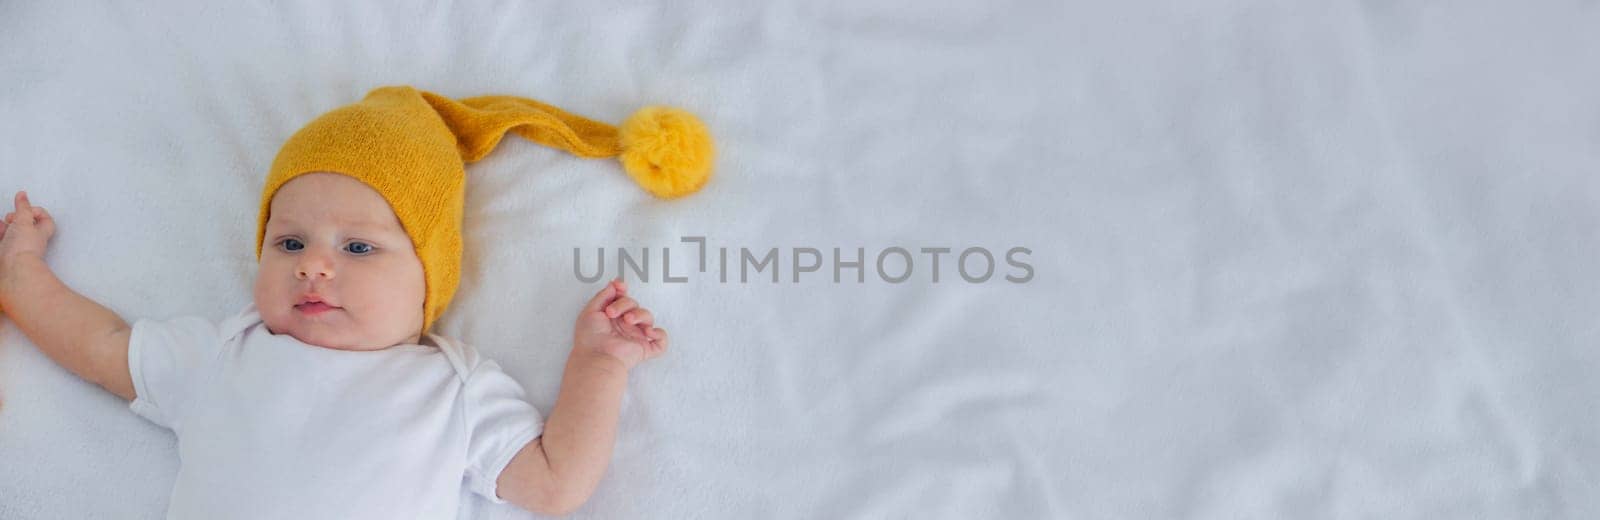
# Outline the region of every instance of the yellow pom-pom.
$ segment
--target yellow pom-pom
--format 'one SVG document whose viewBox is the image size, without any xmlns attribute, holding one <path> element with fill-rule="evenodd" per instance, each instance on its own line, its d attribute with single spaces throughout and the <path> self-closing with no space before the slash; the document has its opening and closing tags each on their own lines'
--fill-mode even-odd
<svg viewBox="0 0 1600 520">
<path fill-rule="evenodd" d="M 695 116 L 684 110 L 660 106 L 649 106 L 634 113 L 619 129 L 619 137 L 622 150 L 619 159 L 630 176 L 647 191 L 661 198 L 675 198 L 695 192 L 709 179 L 714 161 L 714 150 L 711 137 L 705 126 Z"/>
</svg>

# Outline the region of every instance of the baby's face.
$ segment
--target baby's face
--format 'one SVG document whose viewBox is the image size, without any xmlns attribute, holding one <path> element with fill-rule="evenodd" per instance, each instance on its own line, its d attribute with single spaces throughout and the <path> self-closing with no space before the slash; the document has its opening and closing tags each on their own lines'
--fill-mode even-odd
<svg viewBox="0 0 1600 520">
<path fill-rule="evenodd" d="M 407 234 L 381 194 L 352 177 L 332 173 L 314 173 L 296 177 L 278 189 L 271 202 L 254 293 L 255 304 L 270 333 L 287 334 L 307 344 L 343 350 L 377 350 L 400 344 L 417 344 L 422 327 L 425 283 L 422 265 Z M 319 298 L 322 303 L 305 303 Z"/>
</svg>

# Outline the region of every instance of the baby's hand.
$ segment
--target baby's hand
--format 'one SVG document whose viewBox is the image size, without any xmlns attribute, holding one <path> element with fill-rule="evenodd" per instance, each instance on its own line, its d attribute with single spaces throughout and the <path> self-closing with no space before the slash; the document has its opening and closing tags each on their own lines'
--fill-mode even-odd
<svg viewBox="0 0 1600 520">
<path fill-rule="evenodd" d="M 653 315 L 625 293 L 626 285 L 620 278 L 612 281 L 585 306 L 577 320 L 575 331 L 575 352 L 595 353 L 611 355 L 621 361 L 626 368 L 630 369 L 640 362 L 658 357 L 666 351 L 668 344 L 667 332 L 660 328 L 653 328 Z"/>
<path fill-rule="evenodd" d="M 15 196 L 15 211 L 6 214 L 0 224 L 0 266 L 7 260 L 23 255 L 34 255 L 42 258 L 47 244 L 55 229 L 54 221 L 44 208 L 31 206 L 25 192 L 19 191 Z"/>
</svg>

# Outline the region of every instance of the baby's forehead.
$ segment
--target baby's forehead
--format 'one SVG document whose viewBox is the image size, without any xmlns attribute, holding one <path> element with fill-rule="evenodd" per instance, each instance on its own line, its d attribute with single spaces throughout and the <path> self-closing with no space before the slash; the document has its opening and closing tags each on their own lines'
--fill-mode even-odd
<svg viewBox="0 0 1600 520">
<path fill-rule="evenodd" d="M 388 203 L 376 191 L 353 179 L 333 180 L 338 175 L 306 175 L 291 181 L 278 190 L 270 204 L 269 224 L 288 225 L 337 224 L 344 226 L 377 230 L 394 230 L 400 228 L 400 222 Z M 298 183 L 303 179 L 310 182 Z"/>
<path fill-rule="evenodd" d="M 396 231 L 400 229 L 397 219 L 391 215 L 387 220 L 380 218 L 346 211 L 342 212 L 335 208 L 325 208 L 329 211 L 319 211 L 287 210 L 279 212 L 275 212 L 270 216 L 269 225 L 284 226 L 336 225 L 341 227 L 359 230 L 378 231 Z"/>
<path fill-rule="evenodd" d="M 314 211 L 318 210 L 348 208 L 356 210 L 375 210 L 380 206 L 387 210 L 389 205 L 377 192 L 362 192 L 347 188 L 341 189 L 324 186 L 285 186 L 275 193 L 270 203 L 272 208 L 287 211 Z"/>
</svg>

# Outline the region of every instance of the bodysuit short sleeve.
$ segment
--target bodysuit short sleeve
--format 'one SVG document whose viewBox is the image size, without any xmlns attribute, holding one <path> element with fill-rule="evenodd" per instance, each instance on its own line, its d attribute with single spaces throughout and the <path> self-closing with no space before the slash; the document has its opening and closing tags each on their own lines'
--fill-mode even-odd
<svg viewBox="0 0 1600 520">
<path fill-rule="evenodd" d="M 497 493 L 497 480 L 501 472 L 524 446 L 542 434 L 543 418 L 539 411 L 525 400 L 523 388 L 494 361 L 485 359 L 477 365 L 466 382 L 463 392 L 466 428 L 468 436 L 467 484 L 476 493 L 493 502 L 506 503 Z"/>
<path fill-rule="evenodd" d="M 181 428 L 181 420 L 192 383 L 210 369 L 210 362 L 217 359 L 221 344 L 218 324 L 197 317 L 186 316 L 167 320 L 139 319 L 131 327 L 128 351 L 128 364 L 136 396 L 130 405 L 132 411 L 156 424 L 175 431 Z"/>
</svg>

